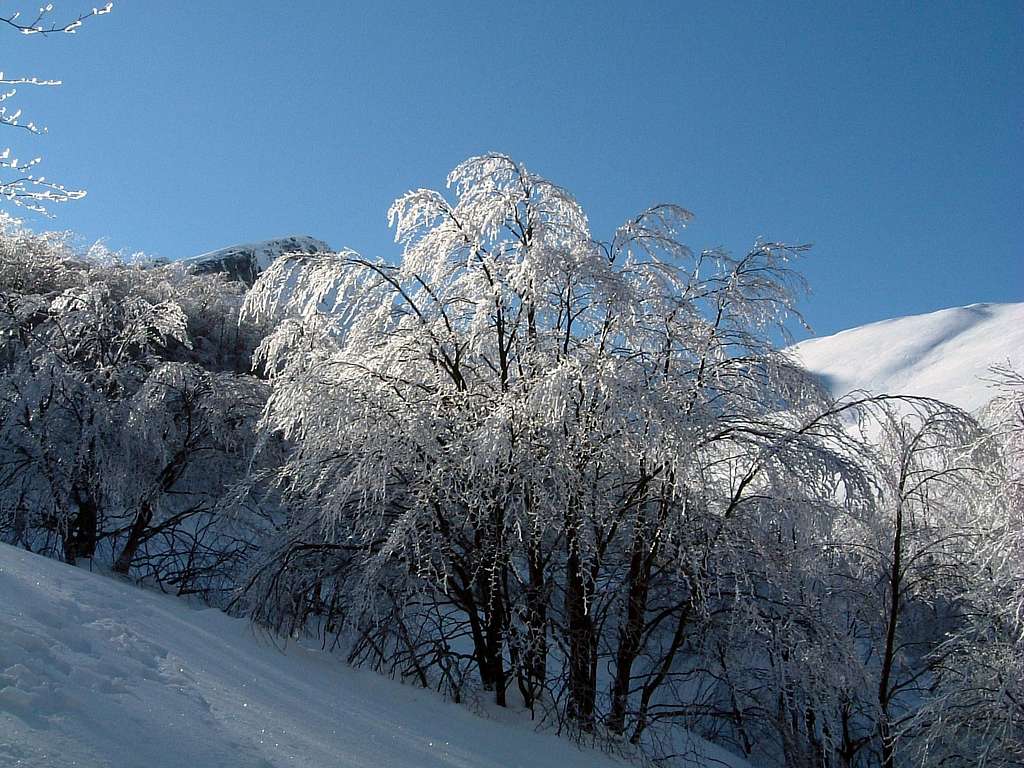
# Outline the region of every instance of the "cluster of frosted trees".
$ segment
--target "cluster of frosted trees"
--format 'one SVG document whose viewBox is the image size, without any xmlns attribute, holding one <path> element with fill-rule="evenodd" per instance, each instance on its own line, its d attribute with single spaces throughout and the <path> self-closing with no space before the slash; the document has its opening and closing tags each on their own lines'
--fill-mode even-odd
<svg viewBox="0 0 1024 768">
<path fill-rule="evenodd" d="M 679 239 L 689 213 L 672 205 L 652 207 L 600 242 L 572 195 L 502 155 L 463 162 L 449 177 L 450 196 L 422 189 L 399 198 L 389 213 L 403 255 L 397 265 L 351 253 L 283 256 L 245 294 L 214 278 L 70 256 L 46 238 L 8 232 L 0 281 L 4 310 L 0 530 L 6 540 L 76 558 L 103 551 L 117 570 L 234 598 L 234 607 L 287 635 L 314 633 L 355 662 L 465 700 L 526 708 L 538 722 L 580 738 L 664 757 L 685 749 L 687 732 L 713 739 L 759 764 L 797 766 L 1014 765 L 1024 757 L 1024 539 L 1022 492 L 1024 386 L 1014 371 L 997 371 L 1002 393 L 979 419 L 930 399 L 853 395 L 837 402 L 777 347 L 803 284 L 789 264 L 801 249 L 762 241 L 740 257 L 719 251 L 691 252 Z"/>
<path fill-rule="evenodd" d="M 97 559 L 121 574 L 133 571 L 179 593 L 224 591 L 234 585 L 229 575 L 254 538 L 219 514 L 223 483 L 240 482 L 248 473 L 258 416 L 265 401 L 265 383 L 250 373 L 251 351 L 259 339 L 254 329 L 237 323 L 243 290 L 210 276 L 194 276 L 172 267 L 126 263 L 98 249 L 78 254 L 66 236 L 31 234 L 7 217 L 0 222 L 0 535 L 4 541 L 72 561 Z"/>
<path fill-rule="evenodd" d="M 388 213 L 404 253 L 398 266 L 349 253 L 279 259 L 248 295 L 245 313 L 275 326 L 256 354 L 272 385 L 263 427 L 293 446 L 281 476 L 288 514 L 248 585 L 256 618 L 289 631 L 312 628 L 345 643 L 350 659 L 461 697 L 479 688 L 500 705 L 513 702 L 573 733 L 673 750 L 673 723 L 720 740 L 757 760 L 789 765 L 1008 764 L 1021 757 L 1021 503 L 1003 450 L 1021 438 L 1020 389 L 1010 386 L 996 434 L 955 408 L 924 399 L 855 397 L 836 403 L 774 346 L 802 285 L 787 264 L 799 249 L 761 242 L 740 258 L 718 251 L 692 253 L 678 238 L 690 214 L 674 205 L 649 208 L 603 242 L 593 239 L 580 206 L 567 192 L 501 155 L 465 161 L 448 177 L 452 197 L 421 189 L 399 198 Z"/>
</svg>

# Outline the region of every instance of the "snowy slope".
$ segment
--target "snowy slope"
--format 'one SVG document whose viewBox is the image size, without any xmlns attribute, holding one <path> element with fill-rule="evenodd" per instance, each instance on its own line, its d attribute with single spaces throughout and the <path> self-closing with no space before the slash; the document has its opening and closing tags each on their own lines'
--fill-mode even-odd
<svg viewBox="0 0 1024 768">
<path fill-rule="evenodd" d="M 985 378 L 991 365 L 1009 363 L 1024 370 L 1024 303 L 1007 304 L 977 304 L 878 322 L 841 332 L 831 336 L 801 342 L 790 349 L 807 368 L 822 377 L 837 397 L 855 389 L 864 389 L 875 393 L 900 394 L 934 397 L 972 411 L 987 403 L 994 396 Z"/>
<path fill-rule="evenodd" d="M 0 544 L 0 766 L 104 768 L 318 768 L 610 768 L 624 764 L 551 735 L 533 732 L 528 722 L 482 718 L 429 692 L 346 667 L 338 658 L 291 644 L 283 653 L 264 636 L 254 634 L 249 624 L 211 609 L 196 609 L 179 600 Z M 744 765 L 711 748 L 728 761 L 708 765 Z"/>
<path fill-rule="evenodd" d="M 181 260 L 181 263 L 198 272 L 222 272 L 228 274 L 231 279 L 240 280 L 251 286 L 259 274 L 263 271 L 279 256 L 284 253 L 309 253 L 328 252 L 332 250 L 327 243 L 309 236 L 298 235 L 283 238 L 231 246 Z"/>
<path fill-rule="evenodd" d="M 394 768 L 534 766 L 577 768 L 615 764 L 554 737 L 479 717 L 432 694 L 346 667 L 336 658 L 290 645 L 284 654 L 245 623 L 212 609 L 197 610 L 176 599 L 139 588 L 0 544 L 0 766 L 103 766 L 159 768 L 306 766 Z"/>
</svg>

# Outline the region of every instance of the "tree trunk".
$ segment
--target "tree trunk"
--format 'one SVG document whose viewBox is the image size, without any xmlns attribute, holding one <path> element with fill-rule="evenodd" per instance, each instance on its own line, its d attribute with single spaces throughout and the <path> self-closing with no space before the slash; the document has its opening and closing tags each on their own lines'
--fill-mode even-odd
<svg viewBox="0 0 1024 768">
<path fill-rule="evenodd" d="M 535 541 L 530 544 L 528 555 L 529 581 L 525 596 L 526 610 L 524 621 L 526 628 L 526 647 L 523 654 L 522 670 L 519 675 L 519 687 L 527 706 L 532 712 L 537 698 L 546 683 L 547 659 L 547 591 L 544 575 L 544 566 L 539 544 Z"/>
<path fill-rule="evenodd" d="M 690 595 L 686 602 L 680 606 L 680 612 L 673 635 L 658 664 L 656 670 L 648 679 L 642 688 L 636 721 L 630 739 L 631 743 L 638 744 L 649 722 L 648 714 L 654 695 L 666 679 L 671 671 L 676 655 L 685 643 L 686 633 L 692 611 L 694 607 L 693 602 L 695 592 L 691 582 Z"/>
<path fill-rule="evenodd" d="M 73 565 L 80 558 L 92 558 L 95 552 L 97 540 L 98 510 L 97 504 L 89 493 L 75 486 L 71 495 L 77 507 L 77 513 L 69 528 L 64 542 L 65 556 L 65 561 Z"/>
<path fill-rule="evenodd" d="M 632 674 L 632 667 L 639 653 L 650 582 L 650 571 L 651 559 L 644 556 L 644 537 L 638 532 L 634 537 L 627 583 L 626 616 L 620 628 L 615 673 L 611 689 L 611 706 L 608 724 L 609 730 L 616 735 L 624 732 Z"/>
<path fill-rule="evenodd" d="M 485 638 L 487 653 L 487 662 L 491 668 L 490 676 L 495 694 L 495 703 L 499 706 L 506 706 L 507 677 L 503 658 L 504 644 L 504 627 L 502 602 L 499 590 L 491 590 L 493 594 L 491 604 L 486 610 Z"/>
<path fill-rule="evenodd" d="M 569 646 L 569 691 L 568 714 L 584 731 L 593 731 L 596 689 L 593 673 L 595 669 L 596 651 L 593 622 L 589 612 L 590 588 L 586 581 L 581 560 L 575 545 L 574 536 L 568 536 L 570 551 L 567 563 L 565 605 L 566 609 Z"/>
<path fill-rule="evenodd" d="M 881 714 L 878 727 L 881 751 L 881 768 L 893 768 L 895 759 L 895 750 L 890 726 L 892 689 L 891 684 L 896 652 L 897 630 L 901 612 L 903 529 L 903 507 L 902 500 L 897 504 L 894 524 L 893 555 L 889 577 L 889 608 L 887 618 L 885 641 L 882 656 L 882 668 L 879 682 L 878 699 Z M 899 490 L 902 497 L 906 477 L 901 476 Z"/>
<path fill-rule="evenodd" d="M 147 501 L 142 504 L 130 530 L 128 538 L 122 551 L 113 567 L 113 571 L 123 575 L 127 575 L 136 553 L 143 540 L 146 529 L 151 521 L 153 512 L 151 504 Z"/>
</svg>

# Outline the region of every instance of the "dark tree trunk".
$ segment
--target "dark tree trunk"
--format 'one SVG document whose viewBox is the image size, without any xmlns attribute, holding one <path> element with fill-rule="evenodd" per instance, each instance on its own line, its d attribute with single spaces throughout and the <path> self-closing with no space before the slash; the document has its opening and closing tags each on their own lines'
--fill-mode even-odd
<svg viewBox="0 0 1024 768">
<path fill-rule="evenodd" d="M 462 601 L 467 604 L 465 608 L 469 621 L 474 650 L 474 654 L 483 688 L 489 691 L 494 689 L 494 682 L 492 674 L 493 666 L 489 661 L 489 651 L 483 627 L 475 601 L 467 588 L 466 592 L 468 599 Z"/>
<path fill-rule="evenodd" d="M 609 730 L 616 735 L 624 732 L 632 675 L 632 668 L 639 654 L 649 589 L 651 559 L 644 556 L 644 541 L 639 532 L 634 537 L 627 583 L 626 612 L 623 623 L 620 627 L 614 677 L 611 689 L 611 705 L 608 723 Z"/>
<path fill-rule="evenodd" d="M 486 611 L 485 638 L 487 657 L 486 661 L 490 666 L 490 676 L 495 694 L 495 703 L 500 706 L 506 706 L 507 677 L 504 662 L 503 652 L 504 648 L 504 613 L 499 590 L 492 590 L 491 604 Z"/>
<path fill-rule="evenodd" d="M 130 530 L 128 538 L 113 567 L 113 571 L 120 574 L 127 575 L 138 548 L 142 543 L 145 532 L 152 518 L 153 510 L 149 502 L 143 502 Z"/>
<path fill-rule="evenodd" d="M 901 615 L 903 537 L 903 508 L 902 499 L 906 478 L 905 471 L 901 476 L 899 488 L 901 500 L 897 505 L 894 524 L 893 557 L 888 583 L 889 595 L 889 608 L 886 620 L 886 629 L 885 642 L 882 654 L 882 668 L 879 682 L 878 695 L 880 714 L 878 729 L 881 752 L 881 768 L 893 768 L 895 763 L 895 750 L 890 721 L 891 715 L 892 685 L 897 643 L 897 630 Z"/>
<path fill-rule="evenodd" d="M 583 565 L 571 535 L 567 563 L 565 607 L 566 611 L 569 648 L 569 691 L 568 714 L 584 731 L 593 731 L 594 722 L 596 687 L 594 677 L 596 666 L 596 647 L 593 622 L 589 613 L 590 589 L 583 572 Z"/>
<path fill-rule="evenodd" d="M 545 581 L 543 560 L 538 543 L 533 542 L 528 553 L 529 580 L 525 595 L 526 613 L 524 620 L 526 627 L 526 645 L 523 655 L 522 669 L 519 675 L 519 687 L 524 699 L 524 703 L 532 712 L 538 696 L 546 684 L 547 658 L 547 589 Z"/>
<path fill-rule="evenodd" d="M 694 592 L 691 584 L 691 593 L 687 601 L 680 606 L 675 629 L 669 643 L 657 665 L 655 672 L 649 676 L 642 689 L 635 723 L 630 739 L 631 743 L 638 744 L 644 731 L 649 724 L 649 711 L 654 695 L 668 677 L 674 663 L 677 653 L 683 648 L 686 638 L 686 633 L 693 608 L 693 596 Z"/>
<path fill-rule="evenodd" d="M 73 491 L 72 497 L 77 507 L 77 513 L 70 525 L 64 542 L 65 556 L 65 561 L 72 564 L 81 558 L 92 558 L 95 552 L 97 540 L 98 512 L 97 504 L 88 492 L 76 487 Z"/>
</svg>

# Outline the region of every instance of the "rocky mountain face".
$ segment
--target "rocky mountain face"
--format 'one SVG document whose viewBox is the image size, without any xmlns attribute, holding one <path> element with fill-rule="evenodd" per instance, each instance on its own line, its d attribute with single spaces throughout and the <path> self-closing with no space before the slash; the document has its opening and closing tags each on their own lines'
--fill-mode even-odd
<svg viewBox="0 0 1024 768">
<path fill-rule="evenodd" d="M 286 253 L 304 253 L 333 252 L 332 248 L 325 242 L 306 235 L 295 235 L 282 238 L 230 246 L 181 260 L 182 264 L 197 273 L 225 273 L 229 279 L 242 282 L 249 286 L 253 284 L 260 273 L 264 270 L 279 256 Z"/>
</svg>

